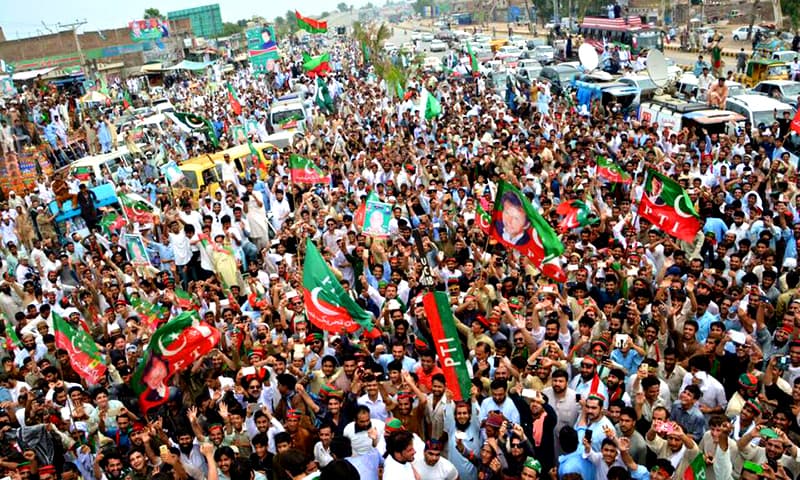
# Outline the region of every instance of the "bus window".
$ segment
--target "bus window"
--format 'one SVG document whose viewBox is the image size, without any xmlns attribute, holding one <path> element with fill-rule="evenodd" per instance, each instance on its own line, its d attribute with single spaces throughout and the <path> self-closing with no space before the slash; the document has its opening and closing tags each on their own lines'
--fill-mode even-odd
<svg viewBox="0 0 800 480">
<path fill-rule="evenodd" d="M 199 189 L 196 173 L 193 171 L 185 170 L 181 172 L 184 174 L 185 187 L 194 190 Z"/>
<path fill-rule="evenodd" d="M 639 31 L 636 35 L 637 45 L 637 51 L 654 49 L 663 50 L 663 33 L 658 30 Z"/>
<path fill-rule="evenodd" d="M 221 172 L 218 172 L 217 168 L 221 169 L 221 167 L 211 168 L 207 169 L 202 172 L 203 180 L 204 185 L 209 185 L 218 182 L 221 177 Z"/>
</svg>

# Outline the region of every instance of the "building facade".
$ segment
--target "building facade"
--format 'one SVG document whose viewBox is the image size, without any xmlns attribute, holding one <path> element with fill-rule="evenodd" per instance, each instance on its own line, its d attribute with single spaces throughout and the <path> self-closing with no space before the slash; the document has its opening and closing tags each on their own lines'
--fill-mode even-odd
<svg viewBox="0 0 800 480">
<path fill-rule="evenodd" d="M 223 31 L 223 24 L 219 4 L 214 4 L 170 12 L 167 15 L 170 22 L 177 20 L 189 19 L 191 23 L 194 36 L 210 38 L 222 35 Z"/>
</svg>

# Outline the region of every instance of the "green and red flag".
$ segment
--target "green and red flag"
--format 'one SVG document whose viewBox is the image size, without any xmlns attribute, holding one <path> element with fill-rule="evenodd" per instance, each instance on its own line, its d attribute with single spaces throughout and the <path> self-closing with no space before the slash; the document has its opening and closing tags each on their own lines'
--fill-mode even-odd
<svg viewBox="0 0 800 480">
<path fill-rule="evenodd" d="M 621 167 L 612 161 L 603 156 L 599 156 L 596 158 L 597 168 L 597 175 L 611 182 L 618 183 L 630 184 L 632 180 L 631 176 Z"/>
<path fill-rule="evenodd" d="M 326 53 L 322 55 L 312 57 L 307 53 L 303 52 L 302 56 L 303 60 L 303 68 L 306 74 L 313 78 L 318 75 L 320 76 L 324 76 L 331 70 L 329 62 L 330 62 L 330 54 Z"/>
<path fill-rule="evenodd" d="M 184 310 L 195 310 L 199 309 L 199 306 L 191 294 L 179 288 L 175 288 L 174 291 L 175 300 L 178 307 Z"/>
<path fill-rule="evenodd" d="M 126 217 L 132 222 L 145 223 L 154 223 L 154 219 L 156 215 L 154 207 L 137 194 L 133 193 L 118 193 L 118 199 Z"/>
<path fill-rule="evenodd" d="M 703 453 L 701 452 L 696 455 L 696 456 L 690 463 L 688 468 L 684 471 L 683 476 L 683 480 L 706 480 L 706 464 Z"/>
<path fill-rule="evenodd" d="M 517 188 L 502 179 L 499 183 L 492 214 L 492 220 L 490 232 L 490 236 L 506 247 L 515 249 L 525 256 L 545 275 L 559 282 L 566 281 L 566 276 L 560 265 L 559 258 L 563 252 L 564 248 L 555 231 Z"/>
<path fill-rule="evenodd" d="M 73 176 L 77 179 L 81 181 L 89 181 L 92 177 L 93 174 L 92 167 L 88 166 L 75 167 L 71 172 Z"/>
<path fill-rule="evenodd" d="M 440 360 L 447 384 L 453 392 L 454 401 L 470 399 L 471 381 L 455 322 L 450 305 L 450 300 L 448 294 L 444 292 L 429 292 L 423 296 L 423 305 L 433 340 L 433 344 L 436 345 L 436 353 Z M 452 387 L 458 385 L 458 389 Z"/>
<path fill-rule="evenodd" d="M 302 16 L 298 11 L 295 11 L 296 20 L 299 28 L 306 31 L 310 33 L 327 33 L 327 21 L 321 21 L 317 20 L 307 17 Z"/>
<path fill-rule="evenodd" d="M 312 160 L 293 153 L 290 157 L 289 165 L 291 178 L 294 183 L 307 184 L 330 183 L 330 175 L 326 175 Z"/>
<path fill-rule="evenodd" d="M 135 371 L 131 385 L 140 400 L 140 408 L 143 413 L 166 402 L 169 397 L 169 380 L 177 372 L 188 369 L 198 359 L 204 356 L 220 343 L 220 331 L 204 322 L 196 311 L 188 311 L 180 314 L 154 332 L 146 349 L 144 355 Z"/>
<path fill-rule="evenodd" d="M 798 110 L 790 124 L 790 126 L 791 130 L 798 134 L 800 134 L 800 109 L 798 109 Z"/>
<path fill-rule="evenodd" d="M 89 334 L 80 328 L 76 328 L 63 319 L 60 315 L 53 313 L 56 347 L 68 351 L 70 363 L 75 372 L 90 384 L 98 384 L 105 374 L 107 369 L 97 345 Z"/>
<path fill-rule="evenodd" d="M 578 200 L 564 202 L 558 205 L 556 212 L 564 217 L 561 221 L 559 225 L 562 231 L 566 231 L 576 227 L 581 227 L 595 223 L 600 220 L 596 218 L 590 219 L 591 209 L 583 202 Z"/>
<path fill-rule="evenodd" d="M 470 58 L 471 71 L 473 76 L 477 76 L 480 74 L 478 61 L 472 49 L 470 42 L 467 42 L 467 51 Z"/>
<path fill-rule="evenodd" d="M 648 170 L 644 186 L 644 191 L 638 210 L 638 214 L 663 231 L 677 238 L 691 243 L 701 227 L 701 222 L 692 202 L 687 193 L 679 184 L 670 178 L 653 170 Z"/>
<path fill-rule="evenodd" d="M 480 201 L 476 207 L 475 223 L 484 234 L 490 235 L 491 229 L 491 214 L 485 208 L 492 208 L 488 205 L 484 206 L 483 204 L 483 200 Z"/>
<path fill-rule="evenodd" d="M 235 115 L 240 115 L 242 112 L 242 106 L 234 89 L 232 85 L 228 82 L 226 82 L 227 94 L 231 109 Z"/>
<path fill-rule="evenodd" d="M 5 346 L 7 351 L 10 352 L 23 345 L 22 344 L 13 325 L 13 324 L 5 313 L 3 313 L 4 322 L 6 335 Z"/>
<path fill-rule="evenodd" d="M 123 108 L 126 110 L 134 105 L 130 94 L 129 91 L 125 90 L 123 92 Z"/>
<path fill-rule="evenodd" d="M 169 311 L 166 307 L 156 304 L 151 303 L 143 299 L 133 297 L 130 301 L 132 307 L 142 319 L 145 325 L 152 331 L 156 329 L 160 324 L 167 320 Z"/>
<path fill-rule="evenodd" d="M 115 212 L 110 212 L 103 216 L 98 224 L 106 234 L 109 234 L 113 231 L 117 231 L 125 227 L 126 221 L 124 217 Z"/>
<path fill-rule="evenodd" d="M 252 143 L 249 136 L 247 142 L 250 153 L 250 157 L 253 165 L 257 167 L 259 171 L 266 173 L 267 171 L 267 166 L 262 160 L 262 158 L 258 151 Z"/>
<path fill-rule="evenodd" d="M 369 333 L 375 329 L 372 315 L 358 305 L 355 301 L 341 285 L 332 272 L 317 248 L 311 240 L 307 237 L 303 273 L 303 297 L 307 317 L 314 325 L 323 330 L 334 333 L 340 332 L 344 328 L 349 334 L 362 328 Z"/>
<path fill-rule="evenodd" d="M 373 189 L 367 196 L 366 200 L 359 205 L 355 212 L 353 216 L 353 221 L 355 225 L 362 225 L 363 227 L 366 217 L 366 207 L 367 203 L 372 202 L 376 202 L 381 201 Z"/>
</svg>

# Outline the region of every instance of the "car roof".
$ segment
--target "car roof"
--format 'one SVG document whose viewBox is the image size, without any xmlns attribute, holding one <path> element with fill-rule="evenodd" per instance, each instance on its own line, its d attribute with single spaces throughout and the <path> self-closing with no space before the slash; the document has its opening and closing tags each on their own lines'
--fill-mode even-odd
<svg viewBox="0 0 800 480">
<path fill-rule="evenodd" d="M 763 84 L 781 86 L 796 84 L 800 83 L 795 81 L 789 80 L 767 80 L 759 82 L 759 83 L 755 86 Z"/>
<path fill-rule="evenodd" d="M 767 111 L 775 109 L 779 109 L 784 110 L 793 108 L 792 106 L 776 99 L 756 94 L 744 94 L 731 97 L 727 100 L 742 104 L 752 111 Z"/>
<path fill-rule="evenodd" d="M 117 149 L 110 152 L 98 155 L 84 157 L 71 163 L 68 167 L 76 167 L 93 165 L 96 162 L 101 162 L 112 158 L 116 158 L 129 153 L 127 146 L 122 146 Z"/>
</svg>

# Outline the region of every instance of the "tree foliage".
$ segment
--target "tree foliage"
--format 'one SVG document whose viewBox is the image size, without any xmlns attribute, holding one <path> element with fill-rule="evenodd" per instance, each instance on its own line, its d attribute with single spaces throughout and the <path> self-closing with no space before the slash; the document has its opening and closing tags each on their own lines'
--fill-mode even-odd
<svg viewBox="0 0 800 480">
<path fill-rule="evenodd" d="M 233 35 L 242 32 L 244 29 L 244 27 L 238 23 L 224 22 L 223 25 L 223 30 L 221 36 L 225 37 Z"/>
<path fill-rule="evenodd" d="M 421 68 L 423 58 L 419 55 L 414 57 L 406 67 L 401 62 L 387 54 L 383 48 L 386 41 L 392 36 L 390 27 L 383 23 L 379 25 L 373 24 L 365 25 L 360 22 L 353 22 L 353 36 L 358 43 L 369 50 L 369 65 L 373 67 L 375 74 L 386 83 L 389 95 L 395 95 L 398 90 L 405 90 L 409 80 L 415 77 Z"/>
<path fill-rule="evenodd" d="M 144 10 L 144 19 L 148 19 L 153 18 L 159 19 L 163 18 L 163 16 L 157 8 L 148 8 Z"/>
<path fill-rule="evenodd" d="M 351 7 L 349 6 L 344 2 L 340 2 L 337 6 L 338 11 L 343 13 L 349 11 Z"/>
</svg>

